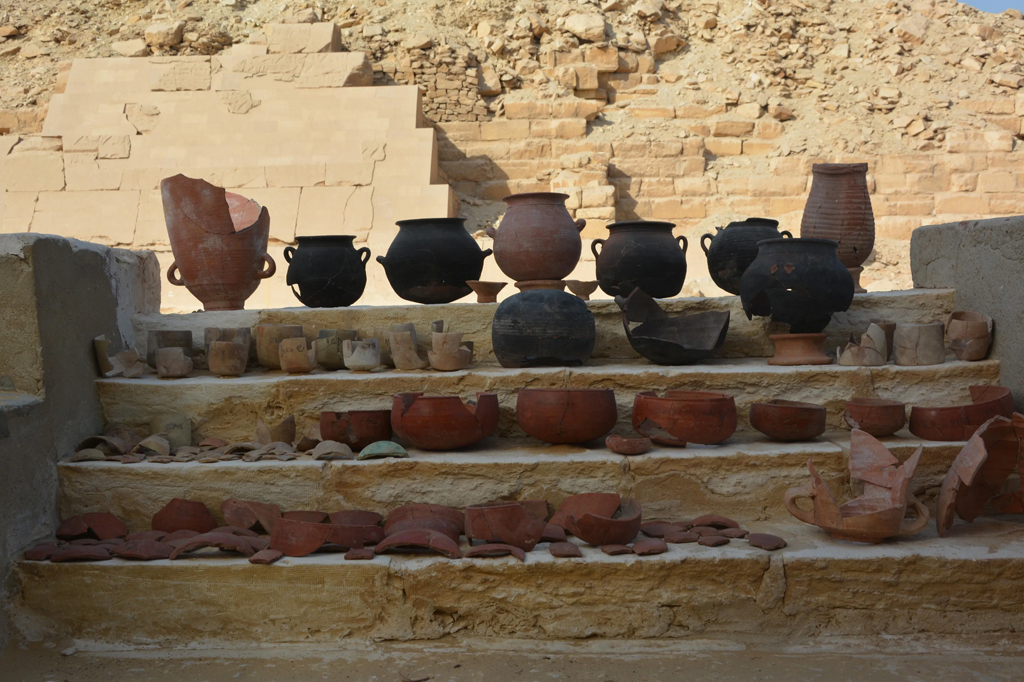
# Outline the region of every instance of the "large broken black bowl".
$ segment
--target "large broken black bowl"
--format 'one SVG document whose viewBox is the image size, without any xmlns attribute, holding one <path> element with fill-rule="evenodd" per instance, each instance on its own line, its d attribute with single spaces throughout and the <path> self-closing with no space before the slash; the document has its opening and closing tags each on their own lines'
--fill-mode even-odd
<svg viewBox="0 0 1024 682">
<path fill-rule="evenodd" d="M 637 287 L 626 299 L 620 296 L 615 299 L 621 310 L 625 333 L 633 349 L 647 360 L 662 365 L 682 365 L 700 362 L 712 356 L 723 344 L 728 331 L 731 314 L 727 311 L 709 311 L 670 318 L 653 298 Z M 631 322 L 639 324 L 631 329 Z"/>
</svg>

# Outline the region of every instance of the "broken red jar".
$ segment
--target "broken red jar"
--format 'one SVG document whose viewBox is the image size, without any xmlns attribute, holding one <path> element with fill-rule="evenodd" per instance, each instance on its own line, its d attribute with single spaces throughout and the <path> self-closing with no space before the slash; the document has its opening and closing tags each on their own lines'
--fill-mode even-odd
<svg viewBox="0 0 1024 682">
<path fill-rule="evenodd" d="M 635 430 L 660 444 L 681 447 L 689 442 L 709 445 L 721 443 L 733 435 L 737 426 L 737 413 L 734 398 L 729 395 L 711 392 L 680 390 L 668 390 L 662 398 L 652 391 L 638 393 L 634 401 L 632 421 Z"/>
</svg>

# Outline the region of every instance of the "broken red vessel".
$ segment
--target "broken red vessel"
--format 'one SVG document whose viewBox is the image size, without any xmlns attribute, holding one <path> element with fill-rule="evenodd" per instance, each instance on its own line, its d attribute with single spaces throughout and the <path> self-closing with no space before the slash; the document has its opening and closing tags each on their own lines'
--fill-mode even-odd
<svg viewBox="0 0 1024 682">
<path fill-rule="evenodd" d="M 521 503 L 514 502 L 501 504 L 468 506 L 465 511 L 466 538 L 470 540 L 480 540 L 490 543 L 500 543 L 514 546 L 530 552 L 541 539 L 548 524 L 529 512 Z"/>
<path fill-rule="evenodd" d="M 344 412 L 322 411 L 320 417 L 320 432 L 322 440 L 332 440 L 347 445 L 356 453 L 374 442 L 390 440 L 392 436 L 391 410 L 357 410 Z"/>
<path fill-rule="evenodd" d="M 206 533 L 211 531 L 219 525 L 207 506 L 199 501 L 174 498 L 155 515 L 152 520 L 152 529 L 172 533 L 182 530 L 190 530 L 199 533 Z"/>
<path fill-rule="evenodd" d="M 923 407 L 915 406 L 911 409 L 909 429 L 916 437 L 933 441 L 968 441 L 984 423 L 996 416 L 1011 418 L 1015 409 L 1013 397 L 1009 389 L 1001 386 L 970 386 L 969 390 L 973 404 L 948 407 Z"/>
<path fill-rule="evenodd" d="M 720 443 L 732 436 L 736 429 L 738 420 L 734 397 L 729 395 L 704 391 L 668 390 L 662 398 L 653 391 L 638 392 L 634 400 L 632 423 L 635 430 L 662 445 L 682 447 L 688 442 L 711 445 Z"/>
<path fill-rule="evenodd" d="M 454 450 L 470 446 L 493 434 L 498 424 L 498 402 L 496 393 L 476 393 L 476 404 L 464 403 L 459 396 L 427 396 L 419 392 L 395 394 L 391 414 L 392 429 L 401 439 L 415 447 L 426 450 Z"/>
</svg>

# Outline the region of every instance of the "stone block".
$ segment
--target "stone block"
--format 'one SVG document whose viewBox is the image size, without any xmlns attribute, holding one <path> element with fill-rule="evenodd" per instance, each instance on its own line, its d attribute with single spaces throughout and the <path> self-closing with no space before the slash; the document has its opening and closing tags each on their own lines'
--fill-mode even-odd
<svg viewBox="0 0 1024 682">
<path fill-rule="evenodd" d="M 373 187 L 304 187 L 301 192 L 295 236 L 309 236 L 343 234 L 355 234 L 358 240 L 365 239 L 373 223 Z"/>
<path fill-rule="evenodd" d="M 372 68 L 365 54 L 361 52 L 332 52 L 311 54 L 272 54 L 248 57 L 223 55 L 213 58 L 214 75 L 211 83 L 214 90 L 249 90 L 309 88 L 370 87 L 373 82 Z"/>
<path fill-rule="evenodd" d="M 614 221 L 616 216 L 616 211 L 614 207 L 593 207 L 591 208 L 581 208 L 576 211 L 575 216 L 577 219 L 581 218 L 587 220 L 589 224 L 595 221 Z M 591 227 L 595 227 L 592 223 Z"/>
<path fill-rule="evenodd" d="M 585 63 L 593 66 L 600 72 L 615 72 L 619 70 L 619 51 L 613 46 L 586 45 L 582 50 Z"/>
<path fill-rule="evenodd" d="M 1013 172 L 1006 171 L 986 171 L 977 175 L 977 191 L 989 193 L 1000 192 L 1015 192 L 1017 189 L 1017 179 Z"/>
<path fill-rule="evenodd" d="M 988 198 L 983 195 L 969 194 L 943 194 L 936 197 L 935 210 L 937 214 L 971 215 L 969 216 L 986 215 L 989 211 Z"/>
<path fill-rule="evenodd" d="M 710 137 L 705 139 L 705 146 L 710 153 L 716 156 L 721 156 L 740 155 L 742 152 L 743 141 L 736 138 L 726 138 Z"/>
<path fill-rule="evenodd" d="M 37 192 L 6 191 L 0 194 L 0 201 L 2 221 L 2 232 L 7 233 L 29 232 L 38 196 Z"/>
<path fill-rule="evenodd" d="M 751 121 L 725 120 L 719 120 L 711 124 L 711 134 L 715 137 L 740 137 L 748 135 L 754 131 L 755 123 Z"/>
<path fill-rule="evenodd" d="M 781 136 L 784 132 L 784 127 L 782 123 L 774 119 L 763 119 L 758 121 L 755 127 L 755 133 L 757 137 L 764 139 L 775 139 Z"/>
<path fill-rule="evenodd" d="M 102 136 L 82 136 L 71 138 L 65 138 L 63 142 L 63 148 L 65 152 L 94 152 L 97 159 L 129 159 L 131 147 L 131 136 L 124 135 L 118 136 L 100 135 Z"/>
<path fill-rule="evenodd" d="M 537 120 L 530 122 L 530 134 L 537 137 L 568 139 L 586 136 L 587 124 L 586 119 L 552 119 L 550 120 Z"/>
<path fill-rule="evenodd" d="M 512 160 L 521 160 L 539 158 L 543 158 L 552 156 L 552 144 L 550 140 L 546 139 L 527 139 L 523 140 L 516 140 L 508 143 L 505 152 L 506 156 L 501 156 L 502 153 L 499 149 L 496 153 L 490 150 L 485 153 L 489 158 L 500 160 L 507 157 Z M 489 143 L 492 144 L 504 144 L 502 143 Z"/>
<path fill-rule="evenodd" d="M 684 196 L 696 196 L 698 197 L 712 195 L 718 192 L 717 183 L 715 179 L 705 176 L 701 177 L 689 177 L 675 178 L 673 181 L 674 190 L 677 195 Z"/>
<path fill-rule="evenodd" d="M 210 90 L 211 84 L 211 63 L 207 60 L 193 61 L 173 63 L 163 71 L 152 85 L 150 90 L 169 92 Z"/>
<path fill-rule="evenodd" d="M 338 26 L 331 21 L 311 24 L 272 24 L 265 27 L 267 35 L 267 51 L 271 54 L 289 54 L 300 53 L 307 54 L 329 52 L 337 52 L 341 50 L 340 30 Z"/>
<path fill-rule="evenodd" d="M 680 218 L 706 218 L 705 203 L 699 199 L 664 198 L 652 200 L 652 218 L 669 220 Z"/>
<path fill-rule="evenodd" d="M 775 149 L 775 144 L 771 142 L 747 139 L 742 142 L 742 155 L 766 155 Z"/>
<path fill-rule="evenodd" d="M 599 101 L 590 100 L 578 98 L 560 98 L 552 102 L 551 116 L 554 118 L 582 118 L 587 120 L 591 120 L 596 117 L 603 107 L 603 103 Z"/>
<path fill-rule="evenodd" d="M 480 123 L 480 139 L 487 140 L 520 139 L 526 138 L 530 136 L 531 121 L 523 120 L 495 120 L 486 122 Z"/>
<path fill-rule="evenodd" d="M 111 246 L 127 246 L 133 243 L 136 220 L 139 206 L 139 191 L 120 191 L 40 192 L 32 223 L 32 232 L 47 234 L 57 234 L 65 237 L 95 242 Z"/>
<path fill-rule="evenodd" d="M 630 114 L 636 118 L 645 119 L 670 119 L 675 117 L 675 109 L 671 106 L 650 106 L 633 104 L 627 110 Z"/>
<path fill-rule="evenodd" d="M 604 40 L 605 30 L 606 27 L 604 17 L 598 14 L 572 14 L 565 18 L 564 29 L 582 40 L 593 42 L 599 42 Z"/>
<path fill-rule="evenodd" d="M 527 100 L 519 101 L 512 101 L 506 100 L 504 104 L 505 115 L 507 119 L 531 119 L 550 118 L 552 115 L 552 103 L 549 101 Z"/>
<path fill-rule="evenodd" d="M 28 192 L 43 191 L 55 191 L 63 189 L 65 185 L 63 155 L 59 152 L 25 152 L 8 155 L 5 159 L 0 172 L 0 184 L 8 191 Z"/>
<path fill-rule="evenodd" d="M 786 177 L 758 175 L 748 178 L 748 193 L 754 197 L 773 197 L 801 195 L 807 191 L 807 179 L 803 177 Z M 724 189 L 723 193 L 729 194 Z"/>
<path fill-rule="evenodd" d="M 806 198 L 802 196 L 797 197 L 773 197 L 770 202 L 770 215 L 776 216 L 799 211 L 802 213 L 806 204 Z"/>
<path fill-rule="evenodd" d="M 66 187 L 67 191 L 116 190 L 120 189 L 124 161 L 118 160 L 113 161 L 107 160 L 101 161 L 97 160 L 97 152 L 69 152 L 64 155 L 65 164 L 64 168 Z"/>
<path fill-rule="evenodd" d="M 481 140 L 481 124 L 474 122 L 460 122 L 450 121 L 436 124 L 437 129 L 446 137 L 452 140 L 460 141 Z"/>
<path fill-rule="evenodd" d="M 588 186 L 582 188 L 582 208 L 614 207 L 616 195 L 615 187 L 606 185 L 594 187 Z"/>
<path fill-rule="evenodd" d="M 637 194 L 640 196 L 652 198 L 662 198 L 676 195 L 673 178 L 644 178 Z"/>
<path fill-rule="evenodd" d="M 155 47 L 168 47 L 177 45 L 182 42 L 183 33 L 186 25 L 186 21 L 174 21 L 161 22 L 150 25 L 146 28 L 144 34 L 146 44 Z"/>
<path fill-rule="evenodd" d="M 323 186 L 326 178 L 325 169 L 325 164 L 287 164 L 268 166 L 265 169 L 266 182 L 268 187 L 314 187 L 318 185 Z"/>
<path fill-rule="evenodd" d="M 683 119 L 704 119 L 710 116 L 727 112 L 725 104 L 706 106 L 689 104 L 676 107 L 675 117 Z"/>
<path fill-rule="evenodd" d="M 139 202 L 132 247 L 138 249 L 145 249 L 168 250 L 170 246 L 163 209 L 161 192 L 157 190 L 148 190 L 139 192 Z M 273 228 L 273 218 L 271 224 Z"/>
<path fill-rule="evenodd" d="M 616 158 L 642 158 L 650 155 L 650 143 L 644 139 L 627 139 L 617 139 L 612 143 L 613 147 L 613 153 Z"/>
<path fill-rule="evenodd" d="M 576 78 L 575 90 L 594 90 L 598 88 L 598 70 L 595 66 L 589 65 L 576 65 L 570 68 L 574 70 Z"/>
<path fill-rule="evenodd" d="M 444 170 L 450 180 L 459 181 L 467 180 L 476 182 L 494 179 L 494 164 L 490 159 L 484 158 L 475 158 L 462 161 L 449 162 L 445 164 Z M 506 177 L 516 177 L 510 174 Z"/>
</svg>

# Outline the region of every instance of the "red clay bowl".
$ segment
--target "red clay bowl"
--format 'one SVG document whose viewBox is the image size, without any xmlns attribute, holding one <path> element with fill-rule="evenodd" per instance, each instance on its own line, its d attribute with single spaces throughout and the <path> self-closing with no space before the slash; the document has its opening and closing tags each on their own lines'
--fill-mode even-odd
<svg viewBox="0 0 1024 682">
<path fill-rule="evenodd" d="M 876 438 L 890 436 L 903 427 L 906 422 L 906 406 L 902 402 L 882 399 L 860 398 L 855 398 L 846 403 L 844 418 L 847 424 L 853 429 L 859 429 L 868 433 Z"/>
<path fill-rule="evenodd" d="M 982 424 L 996 415 L 1011 418 L 1015 410 L 1014 401 L 1009 389 L 1001 386 L 970 386 L 969 390 L 973 402 L 969 405 L 946 407 L 923 407 L 915 406 L 911 409 L 909 429 L 916 437 L 933 441 L 965 441 L 970 439 Z"/>
<path fill-rule="evenodd" d="M 668 390 L 663 398 L 652 391 L 638 393 L 634 401 L 632 423 L 635 430 L 650 438 L 659 444 L 683 447 L 688 442 L 703 444 L 717 444 L 726 440 L 735 432 L 737 425 L 737 415 L 734 397 L 729 395 L 710 392 L 679 390 Z"/>
<path fill-rule="evenodd" d="M 825 407 L 807 403 L 783 400 L 773 400 L 768 402 L 752 404 L 749 415 L 751 426 L 768 437 L 777 440 L 790 442 L 807 441 L 812 440 L 825 432 L 827 412 Z"/>
<path fill-rule="evenodd" d="M 521 389 L 517 396 L 516 418 L 519 425 L 528 435 L 543 441 L 556 444 L 584 443 L 600 437 L 610 432 L 617 422 L 618 412 L 613 389 Z"/>
<path fill-rule="evenodd" d="M 469 446 L 493 434 L 498 422 L 498 403 L 496 394 L 478 392 L 476 405 L 467 404 L 458 396 L 425 396 L 421 393 L 395 394 L 390 418 L 393 430 L 404 442 L 424 450 L 453 450 Z"/>
</svg>

